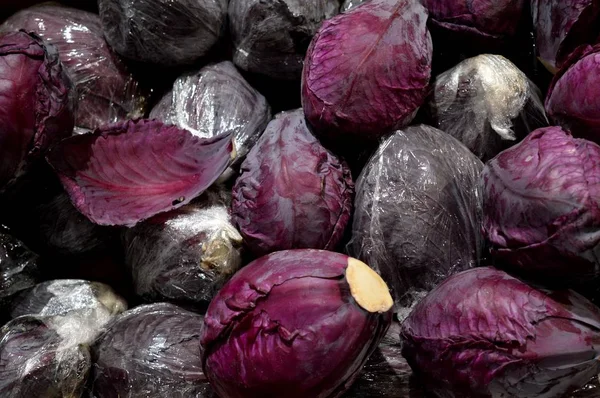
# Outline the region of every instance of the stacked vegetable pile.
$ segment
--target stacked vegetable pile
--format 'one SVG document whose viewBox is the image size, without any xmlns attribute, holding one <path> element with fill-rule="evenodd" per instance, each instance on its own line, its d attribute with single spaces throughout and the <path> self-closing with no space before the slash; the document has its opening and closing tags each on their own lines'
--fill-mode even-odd
<svg viewBox="0 0 600 398">
<path fill-rule="evenodd" d="M 494 2 L 458 0 L 102 0 L 53 2 L 8 0 L 0 7 L 0 398 L 160 398 L 494 397 L 548 398 L 600 396 L 600 186 L 600 3 L 590 0 L 503 0 Z"/>
</svg>

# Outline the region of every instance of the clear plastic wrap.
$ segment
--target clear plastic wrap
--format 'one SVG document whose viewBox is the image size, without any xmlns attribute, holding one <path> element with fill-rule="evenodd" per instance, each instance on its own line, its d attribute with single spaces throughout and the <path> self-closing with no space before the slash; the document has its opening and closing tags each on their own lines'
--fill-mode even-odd
<svg viewBox="0 0 600 398">
<path fill-rule="evenodd" d="M 338 13 L 340 4 L 338 0 L 314 0 L 310 1 L 292 0 L 265 1 L 260 0 L 230 0 L 229 11 L 230 30 L 234 47 L 233 62 L 239 67 L 244 70 L 277 79 L 300 79 L 302 71 L 304 58 L 311 39 L 323 21 L 332 17 Z"/>
<path fill-rule="evenodd" d="M 263 96 L 245 81 L 232 63 L 228 61 L 206 66 L 197 72 L 185 74 L 177 79 L 172 88 L 151 111 L 150 118 L 155 118 L 167 123 L 171 123 L 188 130 L 199 137 L 208 138 L 230 133 L 235 133 L 236 163 L 241 162 L 251 148 L 256 142 L 264 130 L 271 117 L 270 107 Z"/>
<path fill-rule="evenodd" d="M 115 397 L 130 398 L 167 397 L 176 398 L 207 398 L 213 396 L 202 370 L 200 336 L 203 326 L 203 317 L 170 304 L 160 303 L 135 308 L 122 314 L 100 338 L 94 346 L 93 398 L 111 398 Z"/>
<path fill-rule="evenodd" d="M 240 268 L 242 261 L 241 255 L 242 237 L 232 224 L 229 214 L 231 199 L 231 191 L 224 186 L 216 185 L 190 205 L 171 212 L 159 215 L 125 231 L 123 235 L 126 263 L 131 273 L 136 293 L 149 302 L 167 301 L 194 306 L 206 306 L 221 286 Z"/>
<path fill-rule="evenodd" d="M 0 318 L 3 318 L 1 313 L 15 295 L 24 290 L 31 288 L 37 283 L 40 277 L 40 271 L 38 265 L 38 256 L 25 247 L 23 243 L 11 236 L 8 229 L 0 224 Z"/>
<path fill-rule="evenodd" d="M 73 334 L 74 330 L 70 325 L 64 326 L 62 317 L 47 317 L 23 316 L 13 320 L 5 325 L 0 330 L 0 397 L 5 398 L 31 398 L 35 397 L 52 398 L 77 398 L 82 396 L 91 367 L 91 358 L 89 348 L 86 344 L 81 344 Z"/>
<path fill-rule="evenodd" d="M 483 163 L 458 141 L 446 133 L 429 126 L 420 125 L 397 131 L 384 141 L 366 166 L 357 180 L 354 218 L 352 229 L 352 238 L 348 246 L 349 254 L 360 259 L 379 272 L 393 292 L 399 319 L 403 319 L 414 305 L 429 291 L 448 276 L 478 264 L 480 260 L 484 243 L 481 233 L 481 191 L 479 179 Z"/>
<path fill-rule="evenodd" d="M 600 396 L 600 379 L 598 376 L 594 376 L 585 386 L 579 389 L 568 396 L 568 398 L 596 398 Z"/>
<path fill-rule="evenodd" d="M 548 125 L 540 90 L 512 62 L 500 55 L 483 54 L 463 61 L 453 68 L 443 73 L 436 78 L 432 95 L 429 102 L 429 108 L 434 126 L 455 137 L 464 144 L 483 161 L 490 159 L 503 150 L 517 142 L 535 129 Z"/>
<path fill-rule="evenodd" d="M 223 34 L 226 21 L 228 0 L 98 0 L 98 6 L 106 40 L 117 53 L 132 60 L 166 66 L 173 66 L 191 64 L 209 52 Z"/>
<path fill-rule="evenodd" d="M 38 284 L 33 288 L 21 293 L 12 300 L 10 315 L 13 318 L 26 315 L 53 316 L 72 317 L 71 322 L 81 322 L 84 327 L 90 329 L 89 335 L 93 335 L 95 330 L 99 331 L 115 316 L 127 310 L 127 303 L 113 291 L 110 286 L 100 283 L 81 280 L 53 280 Z"/>
<path fill-rule="evenodd" d="M 369 0 L 345 0 L 341 7 L 341 12 L 344 12 L 354 8 Z"/>
<path fill-rule="evenodd" d="M 29 228 L 36 228 L 38 232 L 45 251 L 53 254 L 66 255 L 78 255 L 104 249 L 109 239 L 110 232 L 107 228 L 93 223 L 76 209 L 71 202 L 66 192 L 62 190 L 53 197 L 36 205 L 31 211 L 34 223 Z"/>
<path fill-rule="evenodd" d="M 91 359 L 89 346 L 112 320 L 126 309 L 126 304 L 108 285 L 80 280 L 56 280 L 39 284 L 15 297 L 12 302 L 10 315 L 15 318 L 0 329 L 0 396 L 4 398 L 30 398 L 34 397 L 55 398 L 76 398 L 82 396 L 91 367 Z"/>
<path fill-rule="evenodd" d="M 401 354 L 400 323 L 394 321 L 376 351 L 369 358 L 358 377 L 348 392 L 344 397 L 349 398 L 423 398 L 425 393 L 420 383 L 414 376 L 411 368 Z"/>
<path fill-rule="evenodd" d="M 15 31 L 21 29 L 35 32 L 47 42 L 56 46 L 59 52 L 59 57 L 74 83 L 77 92 L 78 102 L 76 117 L 77 132 L 91 130 L 104 124 L 144 116 L 146 100 L 136 80 L 126 69 L 124 63 L 109 48 L 104 38 L 98 15 L 85 11 L 53 4 L 42 4 L 18 12 L 6 20 L 0 27 L 0 31 Z"/>
</svg>

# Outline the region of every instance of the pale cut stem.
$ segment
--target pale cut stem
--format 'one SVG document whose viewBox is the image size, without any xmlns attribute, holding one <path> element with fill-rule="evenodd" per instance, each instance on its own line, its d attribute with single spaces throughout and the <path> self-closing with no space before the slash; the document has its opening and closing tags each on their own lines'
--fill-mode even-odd
<svg viewBox="0 0 600 398">
<path fill-rule="evenodd" d="M 348 258 L 348 266 L 346 270 L 346 278 L 350 288 L 351 294 L 358 304 L 364 309 L 369 312 L 376 313 L 388 312 L 393 305 L 393 300 L 390 294 L 389 289 L 385 282 L 376 272 L 363 262 L 353 258 Z"/>
</svg>

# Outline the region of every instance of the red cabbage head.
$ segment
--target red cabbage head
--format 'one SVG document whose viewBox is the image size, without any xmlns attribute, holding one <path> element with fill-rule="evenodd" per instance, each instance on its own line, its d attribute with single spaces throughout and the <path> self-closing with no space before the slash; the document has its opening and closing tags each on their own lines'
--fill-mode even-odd
<svg viewBox="0 0 600 398">
<path fill-rule="evenodd" d="M 390 326 L 393 301 L 386 285 L 376 272 L 360 261 L 334 252 L 307 249 L 276 252 L 256 260 L 240 270 L 221 290 L 212 301 L 206 314 L 201 343 L 203 347 L 203 369 L 212 386 L 219 396 L 231 398 L 284 396 L 292 398 L 313 398 L 339 397 L 347 390 Z"/>
<path fill-rule="evenodd" d="M 269 125 L 242 165 L 240 174 L 233 188 L 232 216 L 248 247 L 257 255 L 263 255 L 280 250 L 305 248 L 333 250 L 338 246 L 350 218 L 354 188 L 349 168 L 334 155 L 324 148 L 307 128 L 302 110 L 280 113 Z"/>
<path fill-rule="evenodd" d="M 0 34 L 0 99 L 0 190 L 25 172 L 30 164 L 55 142 L 72 134 L 74 125 L 72 83 L 59 60 L 56 48 L 45 44 L 38 36 L 21 31 L 12 33 Z"/>
<path fill-rule="evenodd" d="M 408 124 L 424 101 L 431 73 L 432 47 L 431 37 L 427 28 L 427 11 L 417 0 L 373 0 L 324 22 L 311 43 L 304 64 L 302 88 L 302 102 L 307 120 L 318 136 L 327 146 L 335 150 L 339 147 L 353 145 L 347 140 L 352 139 L 361 142 L 373 142 L 382 136 Z"/>
<path fill-rule="evenodd" d="M 576 137 L 586 138 L 600 144 L 600 98 L 595 91 L 600 84 L 600 44 L 593 46 L 581 46 L 566 60 L 561 69 L 555 76 L 548 90 L 545 105 L 548 117 L 556 123 L 569 131 Z"/>
<path fill-rule="evenodd" d="M 531 7 L 538 58 L 550 72 L 555 73 L 562 65 L 572 51 L 579 45 L 586 43 L 594 43 L 598 34 L 597 25 L 600 21 L 600 3 L 594 0 L 564 0 L 560 1 L 546 0 L 531 0 Z"/>
<path fill-rule="evenodd" d="M 472 37 L 487 39 L 501 39 L 508 36 L 512 36 L 516 33 L 519 23 L 522 19 L 525 4 L 525 0 L 497 0 L 493 1 L 485 0 L 424 0 L 423 3 L 428 10 L 432 24 L 446 31 L 464 33 Z"/>
<path fill-rule="evenodd" d="M 402 326 L 403 354 L 415 372 L 429 389 L 443 397 L 497 397 L 550 398 L 561 397 L 586 383 L 600 371 L 600 309 L 574 291 L 553 291 L 539 290 L 497 269 L 485 267 L 471 269 L 448 278 L 417 305 Z"/>
<path fill-rule="evenodd" d="M 574 138 L 559 127 L 549 127 L 536 130 L 518 145 L 506 150 L 487 163 L 482 174 L 484 202 L 483 230 L 492 247 L 492 253 L 509 265 L 536 278 L 588 278 L 599 274 L 600 234 L 600 146 L 586 140 Z"/>
</svg>

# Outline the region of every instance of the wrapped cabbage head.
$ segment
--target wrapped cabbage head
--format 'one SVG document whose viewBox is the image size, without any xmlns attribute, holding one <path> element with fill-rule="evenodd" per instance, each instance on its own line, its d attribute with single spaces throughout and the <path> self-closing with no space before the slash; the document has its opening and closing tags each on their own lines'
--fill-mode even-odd
<svg viewBox="0 0 600 398">
<path fill-rule="evenodd" d="M 206 313 L 201 341 L 203 348 L 203 370 L 218 396 L 231 398 L 269 396 L 267 397 L 314 398 L 338 397 L 346 391 L 357 376 L 369 356 L 376 348 L 388 329 L 391 321 L 393 302 L 385 282 L 366 264 L 341 254 L 318 250 L 304 249 L 277 252 L 256 260 L 240 270 L 221 290 L 213 300 Z"/>
<path fill-rule="evenodd" d="M 504 39 L 515 35 L 520 24 L 524 19 L 526 0 L 497 0 L 493 1 L 483 0 L 423 0 L 424 6 L 428 9 L 431 23 L 435 26 L 446 32 L 465 34 L 474 39 L 493 40 Z"/>
<path fill-rule="evenodd" d="M 307 49 L 313 36 L 323 21 L 332 17 L 338 13 L 340 5 L 338 0 L 313 0 L 309 1 L 291 0 L 230 0 L 229 9 L 230 30 L 234 46 L 233 62 L 240 68 L 246 71 L 264 75 L 271 78 L 292 80 L 301 78 L 303 62 Z"/>
<path fill-rule="evenodd" d="M 176 125 L 191 132 L 195 135 L 204 138 L 211 138 L 227 134 L 233 133 L 236 152 L 236 159 L 233 166 L 238 166 L 263 132 L 271 118 L 270 108 L 266 100 L 260 93 L 247 83 L 230 61 L 224 61 L 219 63 L 206 66 L 197 72 L 183 75 L 176 80 L 171 91 L 166 94 L 150 113 L 150 118 Z"/>
<path fill-rule="evenodd" d="M 85 344 L 80 344 L 71 333 L 78 325 L 63 324 L 64 318 L 60 317 L 47 317 L 23 316 L 10 321 L 0 329 L 0 396 L 8 398 L 42 397 L 47 398 L 81 397 L 84 391 L 92 363 L 89 347 Z"/>
<path fill-rule="evenodd" d="M 484 267 L 465 271 L 447 279 L 418 304 L 403 324 L 401 335 L 403 343 L 402 353 L 421 380 L 436 396 L 451 397 L 496 397 L 551 398 L 561 397 L 586 383 L 600 371 L 600 309 L 574 291 L 555 291 L 539 290 L 497 269 Z"/>
<path fill-rule="evenodd" d="M 546 99 L 545 106 L 549 118 L 570 132 L 576 137 L 586 138 L 600 144 L 600 98 L 595 91 L 600 84 L 600 44 L 593 46 L 581 46 L 566 60 L 561 69 L 554 77 L 550 85 Z"/>
<path fill-rule="evenodd" d="M 227 0 L 98 0 L 99 11 L 105 37 L 110 46 L 119 54 L 131 60 L 165 66 L 174 66 L 191 64 L 207 54 L 210 49 L 215 45 L 222 35 L 225 27 L 227 15 Z"/>
<path fill-rule="evenodd" d="M 212 394 L 202 370 L 200 336 L 203 324 L 202 316 L 182 309 L 172 304 L 161 303 L 149 305 L 143 305 L 123 313 L 98 340 L 93 348 L 95 363 L 92 376 L 93 386 L 92 396 L 99 398 L 125 397 L 130 398 L 165 397 L 188 398 L 211 398 Z"/>
<path fill-rule="evenodd" d="M 562 65 L 572 51 L 579 45 L 587 43 L 592 44 L 596 42 L 599 33 L 597 27 L 600 22 L 600 3 L 594 0 L 564 0 L 559 2 L 551 0 L 531 0 L 531 7 L 538 58 L 551 73 L 555 73 Z"/>
<path fill-rule="evenodd" d="M 403 319 L 414 305 L 429 291 L 448 276 L 478 264 L 482 256 L 483 240 L 481 233 L 481 203 L 480 174 L 483 167 L 482 162 L 457 140 L 445 133 L 430 126 L 420 125 L 398 131 L 384 141 L 370 160 L 357 180 L 355 211 L 352 229 L 352 237 L 347 249 L 351 255 L 364 261 L 379 272 L 392 290 L 399 318 Z"/>
<path fill-rule="evenodd" d="M 42 397 L 49 398 L 82 397 L 91 368 L 91 359 L 89 346 L 110 322 L 118 315 L 126 309 L 126 303 L 106 285 L 80 280 L 54 280 L 37 285 L 33 288 L 16 296 L 12 303 L 11 316 L 16 317 L 0 329 L 0 396 L 10 398 Z"/>
<path fill-rule="evenodd" d="M 350 218 L 354 186 L 349 168 L 334 155 L 324 148 L 307 128 L 302 110 L 280 113 L 269 125 L 242 165 L 241 172 L 233 188 L 232 216 L 248 247 L 258 256 L 280 250 L 305 248 L 334 250 L 339 245 Z"/>
<path fill-rule="evenodd" d="M 94 129 L 102 125 L 128 119 L 142 117 L 145 111 L 145 98 L 136 79 L 127 71 L 124 64 L 108 46 L 104 38 L 98 15 L 90 12 L 51 4 L 44 4 L 18 11 L 0 26 L 0 31 L 15 31 L 22 29 L 34 32 L 58 49 L 60 59 L 74 83 L 77 99 L 75 122 L 78 133 Z"/>
<path fill-rule="evenodd" d="M 453 68 L 441 74 L 435 79 L 433 93 L 429 103 L 429 111 L 435 126 L 456 138 L 482 160 L 486 161 L 523 138 L 533 130 L 548 125 L 540 90 L 526 75 L 507 59 L 499 55 L 483 54 L 463 61 Z"/>
<path fill-rule="evenodd" d="M 73 113 L 74 97 L 72 90 L 72 83 L 60 61 L 55 47 L 44 43 L 37 35 L 20 32 L 0 33 L 0 81 L 4 82 L 0 87 L 0 191 L 23 174 L 53 143 L 72 134 L 74 125 Z"/>
<path fill-rule="evenodd" d="M 570 134 L 556 126 L 536 130 L 518 145 L 506 150 L 487 163 L 482 174 L 484 205 L 483 229 L 492 247 L 492 254 L 516 269 L 535 279 L 557 278 L 563 281 L 589 278 L 600 274 L 600 264 L 598 255 L 600 248 L 600 182 L 597 177 L 600 164 L 600 146 L 587 140 L 573 138 Z"/>
<path fill-rule="evenodd" d="M 216 185 L 194 202 L 177 210 L 156 216 L 125 231 L 123 237 L 126 264 L 131 273 L 134 287 L 137 294 L 148 301 L 168 301 L 198 307 L 207 305 L 218 290 L 240 267 L 242 263 L 241 253 L 242 237 L 232 224 L 229 213 L 231 202 L 231 191 L 225 187 Z"/>
<path fill-rule="evenodd" d="M 302 103 L 308 123 L 322 142 L 337 153 L 352 152 L 351 148 L 374 142 L 381 137 L 410 123 L 418 110 L 425 100 L 431 72 L 432 48 L 431 38 L 426 25 L 428 14 L 418 0 L 371 0 L 361 6 L 325 21 L 313 39 L 308 51 L 304 65 L 302 87 Z"/>
</svg>

